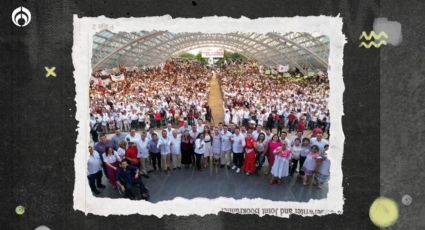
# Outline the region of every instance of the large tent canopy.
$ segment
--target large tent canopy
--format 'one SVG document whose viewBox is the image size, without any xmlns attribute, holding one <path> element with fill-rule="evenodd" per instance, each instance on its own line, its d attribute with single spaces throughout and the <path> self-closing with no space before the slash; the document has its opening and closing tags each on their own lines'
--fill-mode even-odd
<svg viewBox="0 0 425 230">
<path fill-rule="evenodd" d="M 321 70 L 325 72 L 328 68 L 329 44 L 329 38 L 322 35 L 294 32 L 283 34 L 272 32 L 266 34 L 233 32 L 224 34 L 214 33 L 173 33 L 166 31 L 145 31 L 129 33 L 114 33 L 108 30 L 104 30 L 94 35 L 92 66 L 94 70 L 114 68 L 118 64 L 126 66 L 155 66 L 165 62 L 170 58 L 175 57 L 184 52 L 195 49 L 213 47 L 228 49 L 241 54 L 263 65 L 271 67 L 281 65 L 288 65 L 293 68 L 297 68 L 301 72 L 306 75 L 308 71 Z"/>
</svg>

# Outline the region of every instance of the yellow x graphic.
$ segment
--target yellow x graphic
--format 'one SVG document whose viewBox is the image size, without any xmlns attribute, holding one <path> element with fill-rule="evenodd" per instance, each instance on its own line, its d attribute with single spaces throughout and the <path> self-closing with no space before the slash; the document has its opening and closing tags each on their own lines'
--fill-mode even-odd
<svg viewBox="0 0 425 230">
<path fill-rule="evenodd" d="M 46 74 L 46 78 L 50 76 L 56 77 L 56 73 L 54 72 L 56 68 L 57 67 L 51 67 L 51 68 L 44 66 L 46 67 L 44 67 L 47 72 Z"/>
</svg>

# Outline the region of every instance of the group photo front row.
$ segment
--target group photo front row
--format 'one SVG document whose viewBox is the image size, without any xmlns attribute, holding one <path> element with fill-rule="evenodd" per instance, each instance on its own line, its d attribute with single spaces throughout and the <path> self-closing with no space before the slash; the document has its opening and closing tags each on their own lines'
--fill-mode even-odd
<svg viewBox="0 0 425 230">
<path fill-rule="evenodd" d="M 93 140 L 94 144 L 89 146 L 89 155 L 87 163 L 87 175 L 90 188 L 94 195 L 99 195 L 106 186 L 102 182 L 102 177 L 105 176 L 113 189 L 127 198 L 148 200 L 150 191 L 141 178 L 149 180 L 150 176 L 160 173 L 170 174 L 176 173 L 180 170 L 193 170 L 200 171 L 214 167 L 239 173 L 243 172 L 247 176 L 266 176 L 266 184 L 275 185 L 283 185 L 285 178 L 296 176 L 304 186 L 314 186 L 320 190 L 326 183 L 330 175 L 330 160 L 328 156 L 329 143 L 322 128 L 317 127 L 310 131 L 283 129 L 278 130 L 265 127 L 250 120 L 247 125 L 239 125 L 219 123 L 216 127 L 200 119 L 194 121 L 191 125 L 186 121 L 176 128 L 169 122 L 163 130 L 152 127 L 139 131 L 135 128 L 131 128 L 129 133 L 122 132 L 120 128 L 116 127 L 113 134 L 100 133 L 97 141 Z"/>
</svg>

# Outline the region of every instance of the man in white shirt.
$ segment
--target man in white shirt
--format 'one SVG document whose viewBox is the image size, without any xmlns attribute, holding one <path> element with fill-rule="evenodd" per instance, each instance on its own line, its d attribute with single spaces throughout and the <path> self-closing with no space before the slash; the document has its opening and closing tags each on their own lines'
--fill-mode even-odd
<svg viewBox="0 0 425 230">
<path fill-rule="evenodd" d="M 137 153 L 137 158 L 139 158 L 140 164 L 140 170 L 143 174 L 147 176 L 149 169 L 149 151 L 147 145 L 148 141 L 147 136 L 145 131 L 142 131 L 141 133 L 141 137 L 139 140 L 135 142 L 137 147 L 138 155 Z"/>
<path fill-rule="evenodd" d="M 232 141 L 233 161 L 233 165 L 232 169 L 235 170 L 236 168 L 236 173 L 239 173 L 243 163 L 244 157 L 245 138 L 240 132 L 240 130 L 237 126 L 235 129 L 235 133 L 233 134 L 231 139 Z"/>
<path fill-rule="evenodd" d="M 135 143 L 141 139 L 140 135 L 136 133 L 136 129 L 135 128 L 131 128 L 130 133 L 126 135 L 125 140 L 128 142 L 126 143 L 131 142 Z"/>
<path fill-rule="evenodd" d="M 219 167 L 223 168 L 226 164 L 229 169 L 230 169 L 231 156 L 232 146 L 231 138 L 232 136 L 231 132 L 228 131 L 228 129 L 227 125 L 225 125 L 223 126 L 223 130 L 221 133 L 221 149 L 220 162 L 221 166 Z"/>
<path fill-rule="evenodd" d="M 133 128 L 137 129 L 138 123 L 138 117 L 137 113 L 133 110 L 133 111 L 130 116 L 131 120 L 131 128 Z"/>
<path fill-rule="evenodd" d="M 172 137 L 172 132 L 175 130 L 172 128 L 172 124 L 170 123 L 168 123 L 167 126 L 168 127 L 164 129 L 167 133 L 167 135 L 169 138 Z"/>
<path fill-rule="evenodd" d="M 282 131 L 281 138 L 279 139 L 283 142 L 284 140 L 286 143 L 287 149 L 290 149 L 291 147 L 291 142 L 287 137 L 287 133 L 286 131 Z"/>
<path fill-rule="evenodd" d="M 102 173 L 102 161 L 98 152 L 93 150 L 93 146 L 89 146 L 89 155 L 87 163 L 87 176 L 92 193 L 96 195 L 100 194 L 100 191 L 96 188 L 96 184 L 98 188 L 103 188 L 107 187 L 102 184 L 101 185 Z"/>
<path fill-rule="evenodd" d="M 318 132 L 316 135 L 316 137 L 311 138 L 311 144 L 312 146 L 315 145 L 319 147 L 319 153 L 322 154 L 323 154 L 325 145 L 327 145 L 329 144 L 327 140 L 323 139 L 323 134 L 322 132 Z"/>
<path fill-rule="evenodd" d="M 181 135 L 176 132 L 178 131 L 174 130 L 173 129 L 170 139 L 170 144 L 172 161 L 173 169 L 174 171 L 177 167 L 177 169 L 181 169 Z"/>
</svg>

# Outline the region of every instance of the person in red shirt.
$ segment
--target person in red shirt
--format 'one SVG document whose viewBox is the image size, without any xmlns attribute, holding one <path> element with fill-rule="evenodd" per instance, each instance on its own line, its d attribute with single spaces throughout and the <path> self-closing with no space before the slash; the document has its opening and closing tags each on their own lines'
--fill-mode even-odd
<svg viewBox="0 0 425 230">
<path fill-rule="evenodd" d="M 311 137 L 317 137 L 315 136 L 319 133 L 323 133 L 323 130 L 318 126 L 312 130 L 312 133 Z"/>
<path fill-rule="evenodd" d="M 293 111 L 291 111 L 291 112 L 288 116 L 288 128 L 289 130 L 287 131 L 292 132 L 293 129 L 294 131 L 294 122 L 295 124 L 296 117 Z"/>
<path fill-rule="evenodd" d="M 304 131 L 305 129 L 305 122 L 304 118 L 300 118 L 302 119 L 297 123 L 297 131 L 300 132 Z"/>
<path fill-rule="evenodd" d="M 154 115 L 154 120 L 155 118 L 156 125 L 158 129 L 161 128 L 161 114 L 158 110 Z"/>
<path fill-rule="evenodd" d="M 132 142 L 129 142 L 128 145 L 129 145 L 126 151 L 125 152 L 125 157 L 130 164 L 136 167 L 139 167 L 139 159 L 137 157 L 138 149 L 137 151 L 136 143 Z"/>
<path fill-rule="evenodd" d="M 248 175 L 255 173 L 256 169 L 255 162 L 256 164 L 256 156 L 254 147 L 255 141 L 255 140 L 252 136 L 252 131 L 248 131 L 247 135 L 245 139 L 245 144 L 246 142 L 245 149 L 245 158 L 243 166 L 243 171 Z"/>
</svg>

